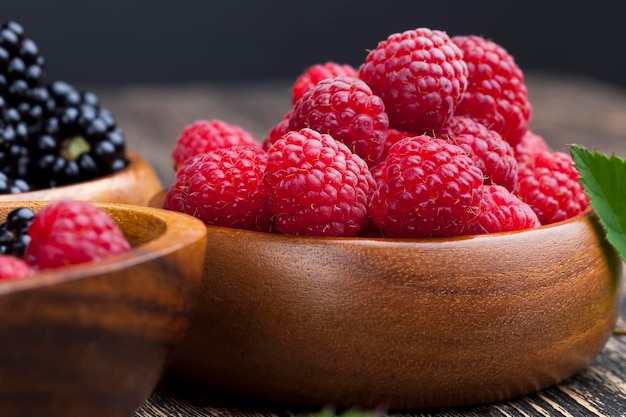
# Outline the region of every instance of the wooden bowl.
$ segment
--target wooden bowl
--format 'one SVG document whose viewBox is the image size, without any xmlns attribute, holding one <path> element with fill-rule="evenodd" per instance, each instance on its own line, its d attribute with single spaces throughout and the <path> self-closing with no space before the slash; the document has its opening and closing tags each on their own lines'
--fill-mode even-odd
<svg viewBox="0 0 626 417">
<path fill-rule="evenodd" d="M 0 405 L 2 417 L 129 417 L 149 395 L 161 376 L 169 356 L 186 331 L 191 311 L 202 277 L 202 261 L 205 251 L 205 232 L 203 224 L 192 217 L 162 210 L 119 204 L 97 203 L 99 207 L 109 212 L 134 247 L 131 251 L 101 261 L 40 272 L 29 278 L 0 282 Z M 0 219 L 4 219 L 11 209 L 24 205 L 38 211 L 45 202 L 0 203 Z"/>
<path fill-rule="evenodd" d="M 445 239 L 323 238 L 262 233 L 209 226 L 203 289 L 190 328 L 169 369 L 172 373 L 215 389 L 268 401 L 317 407 L 331 404 L 337 407 L 385 407 L 392 409 L 459 406 L 496 401 L 537 391 L 567 378 L 589 364 L 608 341 L 617 319 L 621 293 L 621 261 L 607 242 L 594 214 L 589 212 L 564 222 L 527 231 Z"/>
<path fill-rule="evenodd" d="M 67 199 L 92 200 L 103 202 L 132 204 L 145 206 L 151 197 L 163 189 L 162 185 L 156 173 L 150 164 L 138 154 L 132 151 L 128 151 L 129 166 L 118 172 L 101 178 L 69 185 L 16 194 L 0 194 L 0 202 L 21 201 L 47 201 Z"/>
</svg>

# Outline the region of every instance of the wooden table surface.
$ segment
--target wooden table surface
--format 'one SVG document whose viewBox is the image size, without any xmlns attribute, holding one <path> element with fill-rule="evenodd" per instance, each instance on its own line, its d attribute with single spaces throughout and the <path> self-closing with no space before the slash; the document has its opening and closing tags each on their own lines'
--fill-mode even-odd
<svg viewBox="0 0 626 417">
<path fill-rule="evenodd" d="M 198 119 L 218 118 L 244 127 L 260 141 L 289 108 L 289 81 L 261 84 L 142 86 L 100 86 L 93 89 L 99 94 L 104 105 L 112 110 L 126 134 L 129 148 L 141 153 L 155 168 L 166 187 L 173 181 L 169 155 L 177 137 L 184 126 Z M 555 150 L 566 150 L 568 144 L 577 144 L 609 153 L 613 152 L 622 157 L 626 156 L 626 90 L 589 80 L 558 75 L 528 74 L 526 79 L 533 108 L 532 130 L 543 136 Z M 462 416 L 626 416 L 626 336 L 614 335 L 602 352 L 590 366 L 558 385 L 528 396 L 498 403 L 460 409 L 390 413 L 395 415 L 451 417 Z M 302 415 L 318 411 L 256 403 L 205 390 L 166 376 L 155 391 L 136 412 L 135 417 L 166 417 Z M 622 316 L 626 316 L 626 309 L 623 305 Z"/>
</svg>

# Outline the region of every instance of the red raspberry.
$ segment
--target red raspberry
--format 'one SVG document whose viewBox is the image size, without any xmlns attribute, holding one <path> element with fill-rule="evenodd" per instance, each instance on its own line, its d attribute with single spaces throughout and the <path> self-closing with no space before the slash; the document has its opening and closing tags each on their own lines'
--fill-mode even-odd
<svg viewBox="0 0 626 417">
<path fill-rule="evenodd" d="M 549 224 L 570 218 L 582 212 L 588 206 L 588 198 L 579 180 L 579 174 L 570 155 L 562 152 L 543 151 L 532 160 L 520 163 L 518 178 L 518 193 L 523 200 L 530 205 L 537 215 L 539 220 L 543 224 Z"/>
<path fill-rule="evenodd" d="M 463 149 L 443 139 L 423 135 L 402 139 L 391 147 L 382 174 L 382 180 L 372 199 L 370 214 L 375 224 L 391 237 L 427 237 L 460 235 L 477 214 L 482 193 L 483 174 Z"/>
<path fill-rule="evenodd" d="M 469 224 L 466 233 L 469 234 L 482 234 L 509 231 L 522 230 L 540 226 L 540 223 L 533 209 L 514 194 L 504 187 L 495 185 L 483 185 L 484 192 L 479 208 L 479 214 L 474 221 Z"/>
<path fill-rule="evenodd" d="M 0 255 L 0 280 L 22 278 L 32 275 L 34 271 L 26 262 L 19 258 L 13 256 L 5 255 Z"/>
<path fill-rule="evenodd" d="M 444 138 L 464 149 L 469 154 L 485 176 L 484 184 L 499 184 L 511 191 L 515 190 L 517 179 L 517 163 L 513 149 L 508 142 L 504 141 L 499 133 L 486 127 L 480 123 L 470 118 L 459 116 L 454 116 L 436 133 L 438 137 Z"/>
<path fill-rule="evenodd" d="M 359 156 L 352 153 L 345 145 L 328 135 L 306 128 L 299 131 L 290 131 L 270 148 L 265 177 L 270 187 L 270 201 L 275 219 L 276 228 L 283 233 L 322 236 L 354 236 L 369 223 L 367 209 L 371 195 L 375 187 L 374 181 L 366 164 Z"/>
<path fill-rule="evenodd" d="M 198 120 L 184 128 L 175 145 L 172 154 L 174 171 L 177 171 L 184 163 L 188 159 L 215 149 L 224 148 L 237 145 L 246 145 L 261 146 L 250 133 L 238 126 L 229 124 L 220 120 Z"/>
<path fill-rule="evenodd" d="M 289 110 L 278 123 L 273 126 L 268 133 L 268 135 L 262 143 L 262 148 L 267 151 L 272 144 L 283 136 L 289 129 L 289 120 L 291 116 L 292 110 Z"/>
<path fill-rule="evenodd" d="M 164 203 L 164 208 L 189 214 L 201 220 L 206 224 L 235 228 L 264 231 L 270 231 L 271 215 L 268 204 L 268 188 L 262 179 L 267 162 L 267 153 L 259 147 L 241 145 L 210 151 L 188 162 L 177 173 L 175 182 L 167 191 Z"/>
<path fill-rule="evenodd" d="M 417 136 L 414 134 L 410 133 L 391 128 L 388 128 L 386 134 L 383 151 L 379 160 L 384 162 L 389 152 L 389 150 L 393 144 L 406 137 Z"/>
<path fill-rule="evenodd" d="M 374 95 L 369 87 L 363 81 L 353 77 L 339 76 L 320 81 L 316 86 L 312 88 L 294 105 L 289 123 L 289 130 L 297 130 L 308 128 L 330 135 L 336 140 L 342 142 L 369 164 L 378 161 L 383 149 L 385 137 L 388 126 L 388 119 L 383 102 L 378 96 Z"/>
<path fill-rule="evenodd" d="M 333 62 L 327 62 L 323 64 L 316 64 L 311 66 L 297 78 L 292 88 L 292 104 L 294 104 L 310 89 L 318 84 L 321 80 L 338 76 L 348 76 L 358 78 L 358 71 L 350 65 L 344 64 L 340 64 Z"/>
<path fill-rule="evenodd" d="M 31 266 L 42 269 L 59 267 L 72 264 L 78 264 L 97 260 L 128 251 L 131 247 L 124 235 L 107 212 L 100 209 L 89 202 L 65 200 L 50 203 L 40 210 L 33 220 L 28 229 L 28 235 L 32 238 L 24 255 L 24 260 Z"/>
<path fill-rule="evenodd" d="M 514 151 L 517 161 L 527 161 L 533 159 L 542 152 L 551 151 L 549 146 L 543 137 L 529 130 L 522 138 L 520 142 L 515 146 Z"/>
<path fill-rule="evenodd" d="M 515 62 L 513 57 L 501 46 L 480 36 L 456 36 L 451 39 L 463 52 L 464 59 L 469 70 L 468 85 L 462 100 L 456 110 L 456 114 L 469 116 L 479 121 L 489 128 L 497 131 L 509 143 L 514 146 L 520 141 L 527 129 L 532 111 L 522 71 Z"/>
<path fill-rule="evenodd" d="M 463 60 L 462 53 L 445 32 L 423 28 L 392 34 L 369 53 L 359 70 L 359 75 L 370 87 L 374 93 L 382 98 L 388 113 L 391 127 L 403 131 L 415 132 L 421 134 L 429 133 L 443 125 L 453 113 L 467 86 L 468 67 Z"/>
</svg>

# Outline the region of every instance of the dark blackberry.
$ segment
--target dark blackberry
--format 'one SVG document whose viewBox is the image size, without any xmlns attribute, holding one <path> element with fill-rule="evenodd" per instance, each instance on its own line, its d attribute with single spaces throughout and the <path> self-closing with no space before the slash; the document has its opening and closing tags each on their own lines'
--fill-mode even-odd
<svg viewBox="0 0 626 417">
<path fill-rule="evenodd" d="M 13 210 L 8 214 L 4 223 L 0 224 L 0 254 L 16 256 L 21 258 L 30 242 L 31 238 L 28 234 L 28 229 L 36 214 L 30 209 L 26 207 L 21 207 Z"/>
<path fill-rule="evenodd" d="M 29 136 L 28 124 L 24 120 L 18 109 L 13 107 L 8 107 L 0 96 L 0 172 L 10 179 L 25 178 L 29 169 L 30 159 L 27 144 Z"/>
<path fill-rule="evenodd" d="M 27 178 L 38 188 L 48 188 L 96 178 L 119 171 L 127 165 L 125 140 L 123 135 L 109 111 L 100 107 L 98 98 L 93 92 L 80 91 L 70 84 L 62 81 L 54 81 L 47 87 L 48 94 L 43 111 L 47 116 L 37 139 L 31 141 L 30 155 L 36 174 Z"/>
<path fill-rule="evenodd" d="M 62 81 L 47 82 L 45 76 L 44 59 L 34 41 L 28 37 L 23 27 L 16 22 L 6 22 L 0 26 L 0 174 L 0 194 L 54 187 L 92 179 L 119 171 L 127 165 L 125 139 L 110 111 L 101 107 L 97 96 L 92 92 L 79 90 L 70 84 Z"/>
<path fill-rule="evenodd" d="M 23 102 L 24 84 L 31 88 L 45 85 L 45 68 L 44 64 L 45 60 L 41 54 L 37 45 L 32 39 L 28 37 L 23 28 L 19 23 L 12 21 L 0 25 L 0 73 L 4 79 L 0 81 L 0 92 L 4 83 L 4 92 L 9 91 L 5 96 L 10 103 L 16 101 Z M 18 96 L 14 96 L 12 91 L 16 92 Z"/>
<path fill-rule="evenodd" d="M 31 191 L 31 187 L 25 180 L 21 179 L 16 179 L 8 177 L 5 173 L 0 172 L 0 194 L 17 194 L 25 192 Z"/>
</svg>

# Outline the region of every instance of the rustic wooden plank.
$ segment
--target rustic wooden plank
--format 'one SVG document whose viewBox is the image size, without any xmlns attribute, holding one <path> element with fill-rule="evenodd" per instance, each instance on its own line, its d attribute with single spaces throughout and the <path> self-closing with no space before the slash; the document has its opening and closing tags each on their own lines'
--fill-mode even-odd
<svg viewBox="0 0 626 417">
<path fill-rule="evenodd" d="M 169 185 L 173 179 L 170 163 L 170 154 L 176 138 L 184 126 L 198 119 L 218 118 L 245 127 L 260 141 L 289 108 L 289 82 L 242 85 L 128 86 L 99 87 L 95 89 L 104 104 L 113 111 L 126 134 L 129 146 L 151 162 L 165 185 Z M 543 74 L 527 74 L 527 83 L 533 108 L 532 130 L 542 135 L 554 149 L 565 150 L 569 144 L 575 143 L 605 152 L 614 152 L 620 156 L 626 156 L 626 92 L 614 86 L 590 80 Z M 592 365 L 558 385 L 535 394 L 505 402 L 451 410 L 440 410 L 392 414 L 409 417 L 471 417 L 492 416 L 515 417 L 542 416 L 626 416 L 626 336 L 613 336 Z M 167 376 L 152 395 L 136 413 L 135 417 L 166 417 L 182 416 L 197 417 L 229 415 L 239 417 L 256 416 L 305 415 L 318 410 L 296 410 L 254 403 L 203 390 Z M 621 313 L 626 315 L 626 306 Z"/>
</svg>

